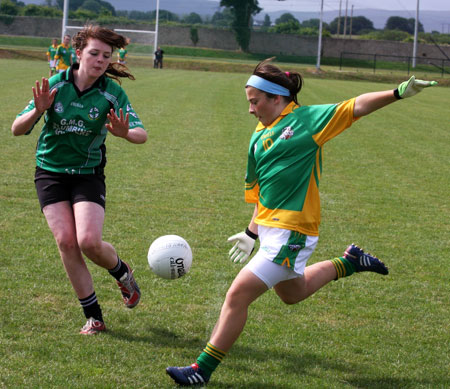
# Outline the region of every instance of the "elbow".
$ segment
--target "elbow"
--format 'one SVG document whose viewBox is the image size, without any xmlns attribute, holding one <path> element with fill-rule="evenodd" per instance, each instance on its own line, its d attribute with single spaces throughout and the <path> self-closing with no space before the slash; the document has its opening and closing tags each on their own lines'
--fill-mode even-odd
<svg viewBox="0 0 450 389">
<path fill-rule="evenodd" d="M 11 131 L 13 135 L 14 136 L 18 136 L 23 135 L 23 132 L 20 131 L 14 123 L 13 124 L 11 128 Z"/>
<path fill-rule="evenodd" d="M 129 141 L 136 144 L 143 144 L 147 142 L 148 136 L 147 132 L 142 128 L 136 128 L 131 131 L 133 131 L 133 135 L 127 139 L 129 140 Z"/>
</svg>

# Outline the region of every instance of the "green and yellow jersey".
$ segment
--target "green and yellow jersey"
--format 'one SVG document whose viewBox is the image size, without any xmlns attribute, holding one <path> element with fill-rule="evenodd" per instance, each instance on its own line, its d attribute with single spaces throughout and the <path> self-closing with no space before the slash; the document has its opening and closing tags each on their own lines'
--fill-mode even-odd
<svg viewBox="0 0 450 389">
<path fill-rule="evenodd" d="M 47 56 L 49 61 L 54 59 L 55 56 L 57 51 L 57 45 L 50 45 L 46 53 Z"/>
<path fill-rule="evenodd" d="M 126 61 L 128 51 L 124 48 L 120 48 L 122 49 L 119 49 L 118 54 L 118 58 L 119 62 L 125 62 L 125 59 Z"/>
<path fill-rule="evenodd" d="M 325 143 L 342 132 L 354 122 L 353 111 L 355 98 L 338 104 L 306 106 L 299 106 L 291 102 L 268 128 L 259 123 L 249 145 L 247 170 L 245 182 L 245 201 L 258 204 L 258 214 L 255 220 L 257 224 L 296 231 L 306 235 L 318 236 L 320 217 L 319 183 L 322 170 L 322 148 Z"/>
<path fill-rule="evenodd" d="M 56 68 L 58 71 L 62 70 L 66 70 L 71 64 L 71 58 L 72 54 L 70 48 L 70 46 L 65 46 L 62 42 L 58 47 L 54 58 L 59 61 L 58 62 Z"/>
<path fill-rule="evenodd" d="M 112 107 L 119 116 L 119 109 L 122 108 L 124 114 L 129 113 L 129 128 L 143 127 L 142 123 L 133 109 L 125 92 L 116 82 L 105 76 L 100 77 L 92 87 L 87 90 L 80 92 L 74 84 L 73 69 L 80 65 L 75 64 L 68 70 L 50 78 L 50 90 L 57 89 L 53 104 L 45 113 L 45 122 L 38 140 L 36 152 L 36 163 L 38 167 L 53 172 L 75 174 L 94 174 L 99 166 L 103 167 L 106 162 L 106 148 L 104 143 L 108 131 L 105 125 L 108 121 L 107 115 Z M 34 99 L 28 105 L 18 116 L 22 115 L 34 108 Z"/>
</svg>

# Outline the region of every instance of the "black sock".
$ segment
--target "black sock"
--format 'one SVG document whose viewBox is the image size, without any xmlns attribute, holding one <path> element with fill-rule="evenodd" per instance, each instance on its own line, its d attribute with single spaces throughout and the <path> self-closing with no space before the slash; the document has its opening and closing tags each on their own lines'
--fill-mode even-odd
<svg viewBox="0 0 450 389">
<path fill-rule="evenodd" d="M 102 312 L 99 304 L 98 303 L 96 295 L 94 291 L 91 295 L 85 298 L 79 300 L 82 307 L 85 315 L 88 320 L 91 316 L 92 317 L 97 320 L 99 320 L 103 322 Z"/>
<path fill-rule="evenodd" d="M 120 260 L 119 256 L 118 258 L 118 262 L 116 266 L 112 269 L 108 270 L 108 271 L 116 280 L 120 281 L 120 279 L 127 271 L 128 273 L 128 268 L 124 262 Z"/>
</svg>

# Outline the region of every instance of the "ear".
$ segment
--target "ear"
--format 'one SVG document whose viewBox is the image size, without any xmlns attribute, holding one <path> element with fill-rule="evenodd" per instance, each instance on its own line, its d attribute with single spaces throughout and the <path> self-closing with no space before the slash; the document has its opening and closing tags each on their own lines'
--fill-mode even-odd
<svg viewBox="0 0 450 389">
<path fill-rule="evenodd" d="M 281 103 L 283 101 L 283 97 L 280 95 L 275 95 L 274 99 L 274 103 L 277 105 Z"/>
</svg>

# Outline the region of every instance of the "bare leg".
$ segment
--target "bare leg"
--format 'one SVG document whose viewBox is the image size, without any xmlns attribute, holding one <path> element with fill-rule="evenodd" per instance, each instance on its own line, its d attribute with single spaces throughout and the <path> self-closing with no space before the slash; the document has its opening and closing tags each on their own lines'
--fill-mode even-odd
<svg viewBox="0 0 450 389">
<path fill-rule="evenodd" d="M 49 226 L 55 238 L 64 267 L 71 283 L 79 299 L 84 298 L 92 294 L 94 290 L 91 276 L 82 255 L 76 239 L 76 231 L 72 208 L 69 202 L 60 202 L 44 207 L 43 212 Z"/>
<path fill-rule="evenodd" d="M 117 264 L 117 254 L 113 246 L 109 243 L 102 240 L 102 235 L 105 211 L 99 204 L 91 202 L 78 202 L 73 205 L 73 210 L 75 217 L 76 230 L 77 240 L 81 250 L 88 258 L 101 267 L 108 269 L 114 268 Z"/>
<path fill-rule="evenodd" d="M 335 267 L 331 261 L 322 261 L 306 267 L 304 272 L 304 276 L 299 278 L 283 281 L 277 284 L 274 289 L 282 301 L 288 304 L 295 304 L 307 298 L 313 294 L 318 290 L 336 278 L 337 275 Z"/>
<path fill-rule="evenodd" d="M 228 291 L 218 320 L 211 336 L 210 343 L 221 350 L 226 352 L 230 349 L 241 333 L 246 323 L 249 305 L 267 290 L 267 286 L 249 270 L 244 268 L 235 279 Z"/>
</svg>

